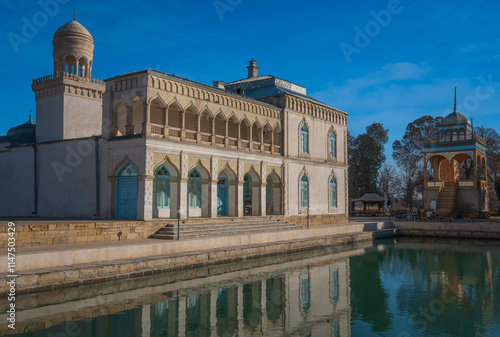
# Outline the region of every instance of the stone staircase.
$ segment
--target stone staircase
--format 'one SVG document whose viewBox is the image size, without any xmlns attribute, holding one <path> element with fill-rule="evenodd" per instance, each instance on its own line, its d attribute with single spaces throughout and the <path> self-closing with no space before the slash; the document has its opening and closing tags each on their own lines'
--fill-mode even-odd
<svg viewBox="0 0 500 337">
<path fill-rule="evenodd" d="M 439 211 L 443 210 L 444 211 L 451 211 L 453 215 L 455 211 L 455 209 L 456 189 L 455 184 L 451 183 L 449 185 L 447 182 L 440 192 L 438 196 L 437 205 L 436 209 Z"/>
<path fill-rule="evenodd" d="M 250 234 L 281 231 L 285 231 L 301 229 L 301 226 L 279 219 L 265 219 L 245 220 L 247 219 L 229 220 L 219 219 L 215 221 L 212 218 L 204 221 L 185 222 L 180 224 L 180 238 L 181 240 L 205 237 L 225 236 Z M 178 235 L 177 230 L 177 224 L 168 224 L 149 237 L 153 239 L 176 240 Z"/>
</svg>

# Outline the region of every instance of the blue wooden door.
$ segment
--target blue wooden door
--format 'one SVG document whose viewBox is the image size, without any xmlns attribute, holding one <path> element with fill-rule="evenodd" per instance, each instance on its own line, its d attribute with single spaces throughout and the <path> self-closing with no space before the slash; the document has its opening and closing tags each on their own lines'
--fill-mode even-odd
<svg viewBox="0 0 500 337">
<path fill-rule="evenodd" d="M 137 219 L 137 177 L 117 177 L 117 189 L 116 212 L 116 217 L 118 218 Z"/>
<path fill-rule="evenodd" d="M 217 191 L 217 215 L 220 216 L 227 216 L 228 189 L 227 178 L 220 178 L 220 176 L 218 180 Z"/>
</svg>

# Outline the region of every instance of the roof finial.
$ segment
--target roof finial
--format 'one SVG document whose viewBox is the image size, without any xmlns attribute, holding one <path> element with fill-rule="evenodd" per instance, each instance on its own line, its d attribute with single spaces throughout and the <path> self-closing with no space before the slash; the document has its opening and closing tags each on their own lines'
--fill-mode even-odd
<svg viewBox="0 0 500 337">
<path fill-rule="evenodd" d="M 456 114 L 457 110 L 457 88 L 458 84 L 455 85 L 455 90 L 454 105 L 454 111 Z"/>
<path fill-rule="evenodd" d="M 76 9 L 77 9 L 75 5 L 74 14 L 74 21 L 76 21 Z"/>
</svg>

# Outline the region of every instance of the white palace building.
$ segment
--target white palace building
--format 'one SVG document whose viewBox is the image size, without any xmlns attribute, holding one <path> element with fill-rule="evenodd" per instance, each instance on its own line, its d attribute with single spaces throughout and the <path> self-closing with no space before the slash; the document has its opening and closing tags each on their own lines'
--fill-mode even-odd
<svg viewBox="0 0 500 337">
<path fill-rule="evenodd" d="M 273 76 L 258 76 L 257 61 L 250 61 L 247 78 L 229 83 L 217 81 L 211 86 L 153 70 L 146 70 L 120 75 L 103 81 L 92 78 L 94 41 L 91 35 L 78 21 L 71 21 L 56 31 L 53 41 L 54 74 L 33 80 L 32 86 L 36 99 L 36 126 L 31 119 L 25 124 L 11 128 L 0 140 L 0 217 L 19 217 L 146 220 L 176 218 L 179 209 L 182 218 L 203 218 L 261 216 L 280 216 L 301 222 L 309 213 L 313 224 L 345 220 L 348 213 L 347 178 L 347 114 L 321 103 L 307 95 L 306 88 Z"/>
</svg>

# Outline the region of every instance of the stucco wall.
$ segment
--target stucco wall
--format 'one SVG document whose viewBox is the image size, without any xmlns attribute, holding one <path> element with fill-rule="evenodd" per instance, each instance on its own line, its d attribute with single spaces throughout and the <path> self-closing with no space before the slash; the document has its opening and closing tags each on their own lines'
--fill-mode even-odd
<svg viewBox="0 0 500 337">
<path fill-rule="evenodd" d="M 92 218 L 96 210 L 95 199 L 96 192 L 95 173 L 95 149 L 93 139 L 66 141 L 43 145 L 39 145 L 39 216 L 48 217 Z"/>
<path fill-rule="evenodd" d="M 64 139 L 70 139 L 94 136 L 97 135 L 101 135 L 102 129 L 102 102 L 98 100 L 66 95 L 64 97 L 64 115 L 63 119 L 64 125 Z"/>
<path fill-rule="evenodd" d="M 61 95 L 42 98 L 44 99 L 38 98 L 36 104 L 36 134 L 37 142 L 42 142 L 63 139 L 64 136 L 63 131 L 63 123 L 64 125 L 63 113 L 64 97 Z"/>
<path fill-rule="evenodd" d="M 287 160 L 287 178 L 288 205 L 289 215 L 307 214 L 307 209 L 299 209 L 300 181 L 303 172 L 306 172 L 309 180 L 309 210 L 311 215 L 318 214 L 346 214 L 346 201 L 345 197 L 346 189 L 345 183 L 346 173 L 346 169 L 326 164 L 316 164 L 304 161 L 292 160 Z M 337 181 L 337 208 L 329 208 L 329 197 L 330 179 L 333 173 Z"/>
<path fill-rule="evenodd" d="M 30 146 L 24 147 L 14 148 L 7 152 L 0 152 L 0 216 L 30 216 L 34 209 L 34 149 Z"/>
</svg>

